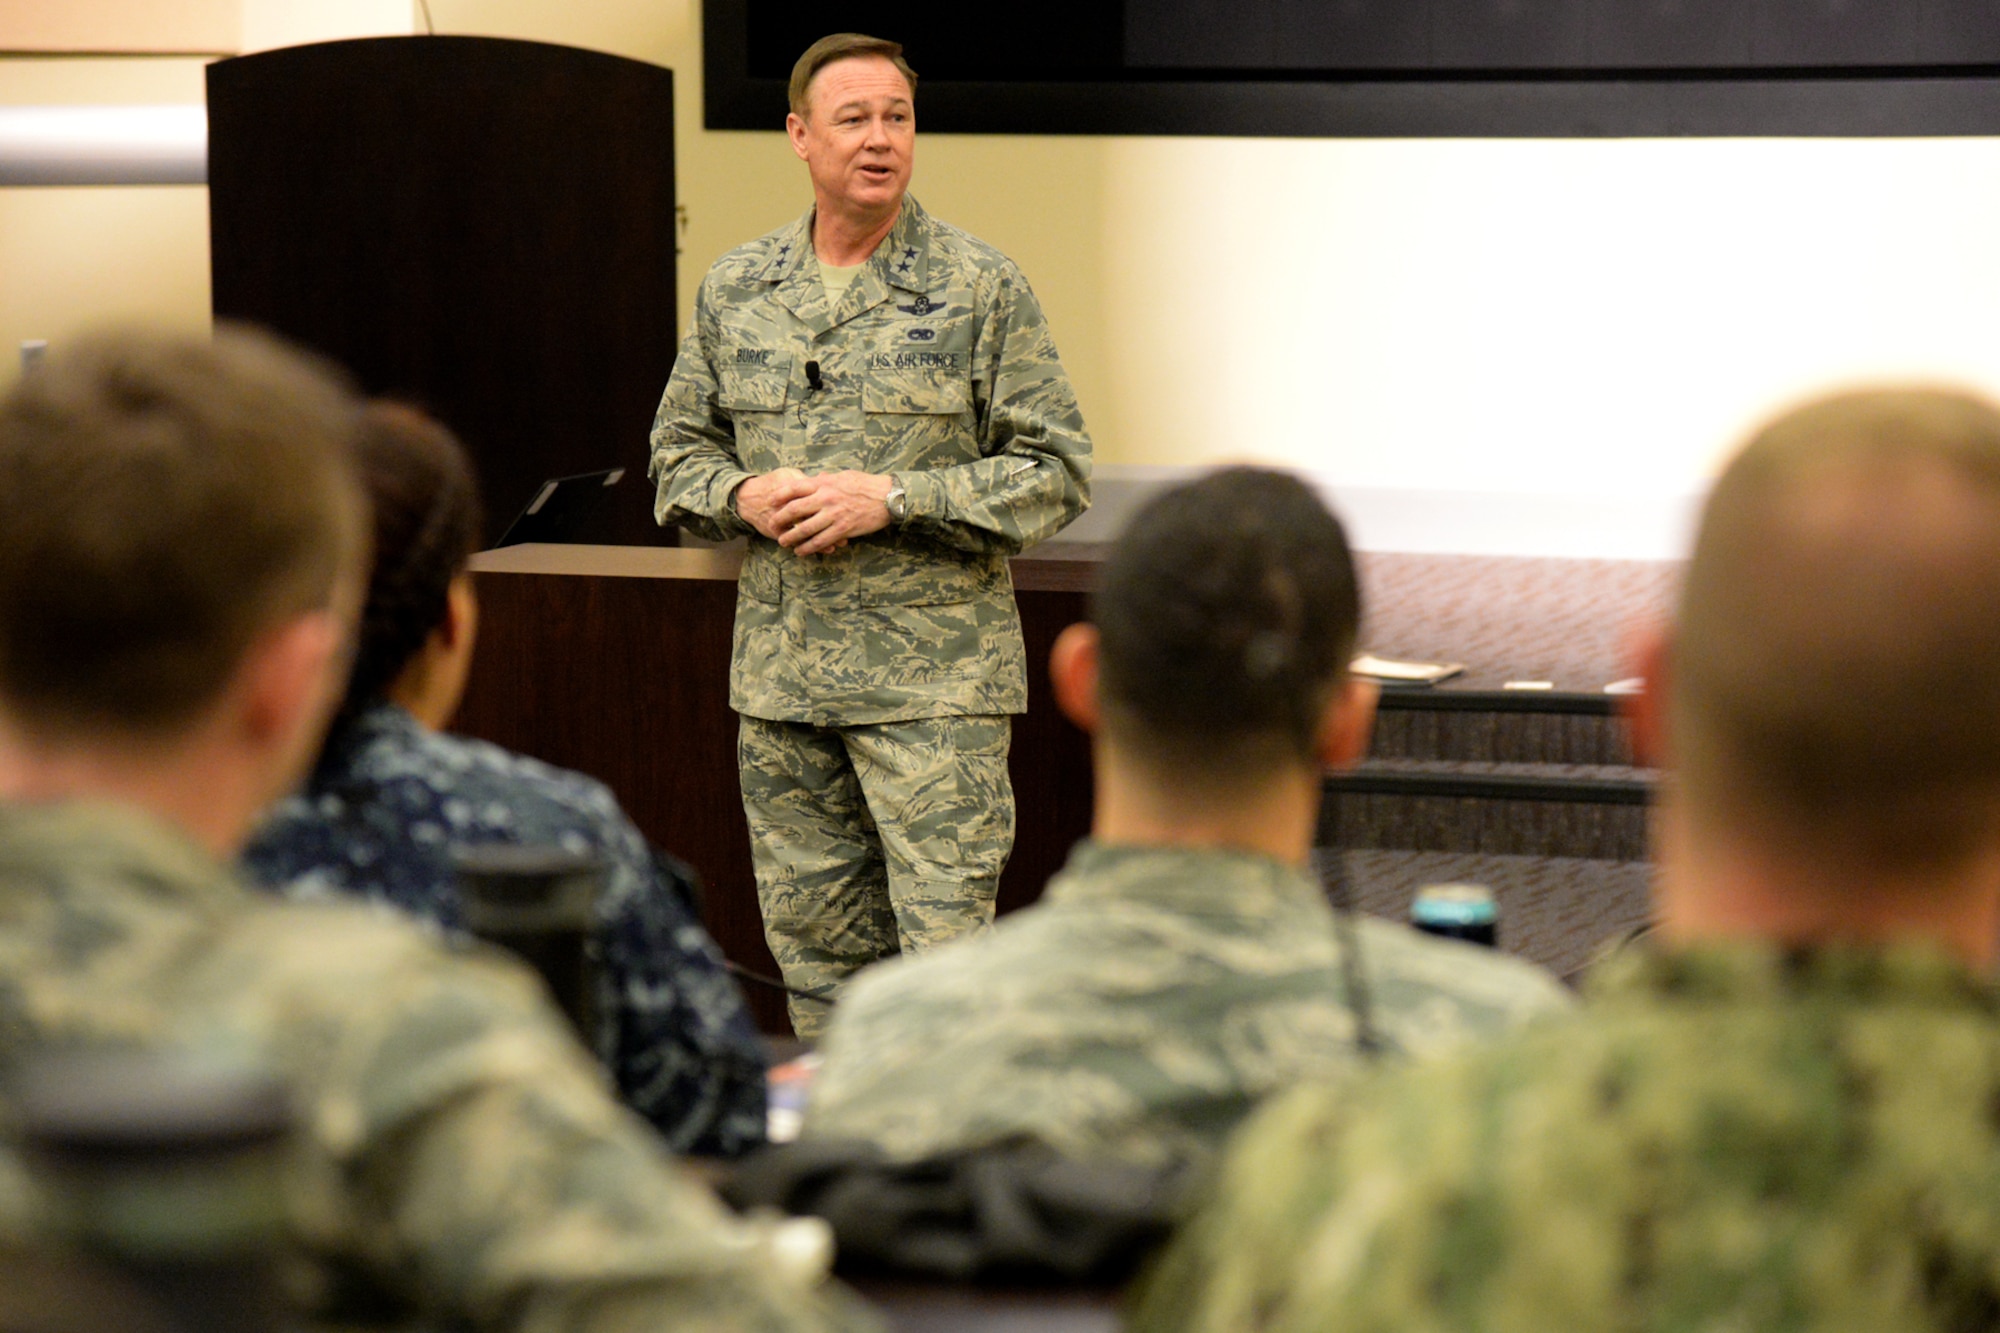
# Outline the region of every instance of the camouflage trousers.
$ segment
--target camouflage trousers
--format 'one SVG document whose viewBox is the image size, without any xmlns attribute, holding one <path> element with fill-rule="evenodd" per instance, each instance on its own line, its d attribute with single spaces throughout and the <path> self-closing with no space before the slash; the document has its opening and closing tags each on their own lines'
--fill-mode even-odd
<svg viewBox="0 0 2000 1333">
<path fill-rule="evenodd" d="M 789 987 L 832 997 L 843 980 L 880 957 L 923 950 L 992 925 L 999 879 L 1014 838 L 1014 802 L 1007 765 L 1012 719 L 1004 715 L 941 717 L 837 728 L 741 717 L 739 735 L 740 778 L 765 937 Z M 793 998 L 788 1001 L 794 1031 L 809 1041 L 819 1036 L 831 1011 L 827 1004 Z"/>
</svg>

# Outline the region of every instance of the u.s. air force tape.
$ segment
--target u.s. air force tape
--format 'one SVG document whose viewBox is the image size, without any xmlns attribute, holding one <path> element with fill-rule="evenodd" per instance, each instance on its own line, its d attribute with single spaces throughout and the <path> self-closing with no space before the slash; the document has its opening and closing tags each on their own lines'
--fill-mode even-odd
<svg viewBox="0 0 2000 1333">
<path fill-rule="evenodd" d="M 866 365 L 872 370 L 936 370 L 956 372 L 966 370 L 968 356 L 964 351 L 946 350 L 912 350 L 871 354 Z"/>
</svg>

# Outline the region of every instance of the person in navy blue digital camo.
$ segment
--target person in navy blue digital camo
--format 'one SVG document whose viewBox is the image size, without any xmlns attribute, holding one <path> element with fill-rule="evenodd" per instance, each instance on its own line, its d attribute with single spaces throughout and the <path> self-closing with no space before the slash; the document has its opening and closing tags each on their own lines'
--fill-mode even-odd
<svg viewBox="0 0 2000 1333">
<path fill-rule="evenodd" d="M 477 608 L 467 563 L 482 531 L 476 485 L 462 450 L 443 427 L 407 408 L 372 407 L 359 451 L 375 509 L 376 557 L 347 701 L 306 788 L 274 809 L 243 856 L 253 878 L 296 899 L 348 894 L 386 903 L 454 930 L 461 919 L 452 855 L 461 846 L 497 843 L 552 845 L 597 855 L 609 866 L 594 944 L 601 963 L 598 1048 L 626 1101 L 651 1121 L 676 1151 L 735 1156 L 764 1140 L 765 1092 L 763 1052 L 738 990 L 695 915 L 683 875 L 647 843 L 602 783 L 490 745 L 440 731 L 457 707 L 471 655 Z"/>
</svg>

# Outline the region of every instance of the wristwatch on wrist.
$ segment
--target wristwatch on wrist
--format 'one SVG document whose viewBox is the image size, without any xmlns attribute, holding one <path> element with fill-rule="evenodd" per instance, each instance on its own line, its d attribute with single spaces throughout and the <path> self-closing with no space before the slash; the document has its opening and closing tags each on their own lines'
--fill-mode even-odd
<svg viewBox="0 0 2000 1333">
<path fill-rule="evenodd" d="M 902 483 L 892 476 L 890 489 L 884 498 L 885 506 L 892 522 L 898 524 L 904 522 L 908 516 L 908 500 L 907 493 Z"/>
</svg>

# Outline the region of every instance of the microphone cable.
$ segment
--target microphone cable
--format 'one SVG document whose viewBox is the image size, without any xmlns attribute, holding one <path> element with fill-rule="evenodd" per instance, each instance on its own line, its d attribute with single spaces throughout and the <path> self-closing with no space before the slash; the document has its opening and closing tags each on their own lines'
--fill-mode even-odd
<svg viewBox="0 0 2000 1333">
<path fill-rule="evenodd" d="M 793 987 L 780 980 L 752 970 L 732 960 L 724 958 L 723 962 L 726 971 L 734 977 L 778 991 L 790 997 L 812 1002 L 831 1008 L 836 1007 L 837 1001 L 824 990 L 808 991 Z"/>
<path fill-rule="evenodd" d="M 1357 916 L 1352 904 L 1351 884 L 1348 878 L 1343 851 L 1329 847 L 1321 858 L 1322 876 L 1335 917 L 1335 935 L 1346 1004 L 1353 1023 L 1355 1048 L 1364 1061 L 1372 1062 L 1382 1054 L 1383 1046 L 1373 1020 L 1371 995 L 1367 983 Z"/>
</svg>

